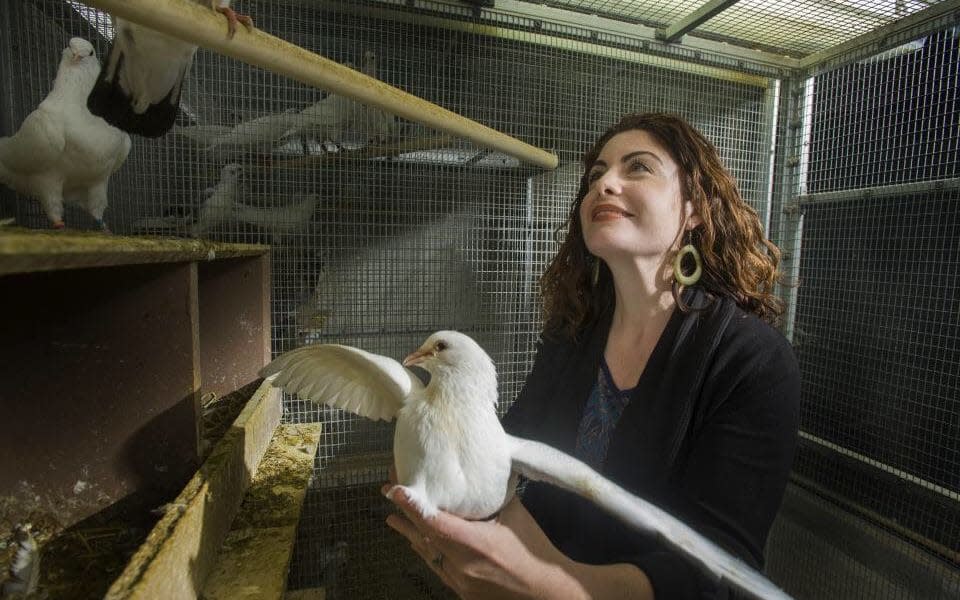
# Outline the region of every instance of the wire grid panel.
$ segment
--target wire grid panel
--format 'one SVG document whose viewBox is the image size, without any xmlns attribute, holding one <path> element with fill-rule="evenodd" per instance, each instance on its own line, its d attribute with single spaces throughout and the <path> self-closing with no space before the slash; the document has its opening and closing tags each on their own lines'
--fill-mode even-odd
<svg viewBox="0 0 960 600">
<path fill-rule="evenodd" d="M 844 42 L 939 3 L 926 0 L 740 0 L 735 2 L 727 2 L 728 6 L 690 32 L 702 37 L 723 39 L 742 46 L 765 49 L 783 55 L 802 57 Z M 528 2 L 532 4 L 544 4 L 619 20 L 638 22 L 654 28 L 663 28 L 679 22 L 707 3 L 703 0 L 685 0 L 669 3 L 662 0 L 594 1 L 574 1 Z"/>
<path fill-rule="evenodd" d="M 803 216 L 799 290 L 793 341 L 803 376 L 801 449 L 794 467 L 797 481 L 880 528 L 908 541 L 914 557 L 940 566 L 925 572 L 935 581 L 914 581 L 916 590 L 942 583 L 944 591 L 960 587 L 960 577 L 956 565 L 960 525 L 960 309 L 958 301 L 960 211 L 957 172 L 960 119 L 957 92 L 960 46 L 955 28 L 934 34 L 889 53 L 818 76 L 805 86 L 807 159 L 796 187 Z M 847 572 L 838 563 L 835 571 L 816 571 L 827 581 L 841 582 Z M 863 548 L 848 556 L 862 568 L 868 568 L 870 548 Z M 798 569 L 786 583 L 803 589 L 805 575 Z M 848 595 L 835 588 L 833 596 L 868 598 L 870 594 Z"/>
<path fill-rule="evenodd" d="M 246 128 L 253 120 L 301 112 L 331 98 L 322 92 L 200 49 L 183 93 L 176 129 L 159 140 L 134 138 L 130 158 L 112 180 L 106 222 L 118 233 L 193 236 L 222 241 L 272 244 L 272 334 L 275 353 L 309 343 L 338 342 L 401 359 L 435 330 L 454 327 L 475 337 L 494 358 L 500 375 L 501 413 L 516 396 L 531 364 L 540 324 L 536 281 L 556 249 L 555 229 L 564 221 L 580 179 L 579 157 L 600 132 L 626 112 L 646 110 L 680 111 L 717 143 L 751 203 L 761 210 L 768 195 L 767 88 L 714 78 L 694 63 L 682 72 L 667 69 L 667 61 L 619 48 L 598 55 L 595 44 L 549 46 L 371 17 L 353 3 L 326 6 L 297 2 L 245 2 L 243 7 L 264 30 L 341 62 L 362 68 L 367 54 L 374 54 L 379 79 L 560 155 L 562 167 L 552 174 L 532 170 L 507 157 L 405 122 L 397 123 L 384 141 L 357 125 L 331 132 L 299 119 L 288 131 L 267 134 Z M 390 459 L 392 428 L 287 397 L 284 419 L 291 422 L 322 420 L 325 425 L 317 473 L 310 494 L 291 571 L 291 588 L 329 585 L 331 597 L 420 597 L 442 593 L 405 550 L 379 552 L 397 545 L 397 536 L 382 523 L 387 503 L 378 496 Z M 100 16 L 55 0 L 33 0 L 1 10 L 17 62 L 7 81 L 29 82 L 6 114 L 11 131 L 46 94 L 61 51 L 70 36 L 79 35 L 93 41 L 101 60 L 107 55 L 109 32 Z M 3 206 L 24 225 L 47 227 L 34 201 L 9 195 Z M 94 223 L 78 210 L 67 213 L 68 227 L 92 228 Z M 376 150 L 394 143 L 415 144 L 418 151 Z M 399 578 L 414 586 L 409 595 L 382 592 L 404 589 Z M 360 568 L 342 569 L 343 558 Z"/>
</svg>

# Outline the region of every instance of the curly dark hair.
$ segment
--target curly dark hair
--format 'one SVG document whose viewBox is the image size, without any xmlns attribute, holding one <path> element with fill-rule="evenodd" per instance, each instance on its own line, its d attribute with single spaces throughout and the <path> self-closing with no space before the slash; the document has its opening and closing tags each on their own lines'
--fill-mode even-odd
<svg viewBox="0 0 960 600">
<path fill-rule="evenodd" d="M 540 280 L 546 334 L 574 340 L 583 327 L 615 302 L 611 274 L 601 260 L 600 277 L 595 287 L 592 283 L 593 258 L 585 245 L 579 211 L 582 202 L 589 190 L 589 170 L 608 141 L 617 134 L 632 130 L 643 130 L 653 136 L 669 153 L 677 165 L 683 198 L 691 202 L 703 222 L 689 233 L 690 241 L 702 256 L 703 272 L 698 283 L 711 297 L 731 297 L 741 308 L 775 324 L 783 310 L 781 301 L 773 293 L 774 285 L 783 279 L 779 270 L 780 250 L 763 235 L 762 225 L 756 211 L 743 200 L 735 180 L 724 166 L 714 145 L 679 115 L 664 113 L 627 114 L 607 130 L 583 156 L 584 170 L 577 195 L 566 220 L 557 231 L 560 238 L 566 232 L 558 252 L 551 261 Z M 674 295 L 681 310 L 689 310 L 679 300 L 681 289 L 675 282 Z"/>
</svg>

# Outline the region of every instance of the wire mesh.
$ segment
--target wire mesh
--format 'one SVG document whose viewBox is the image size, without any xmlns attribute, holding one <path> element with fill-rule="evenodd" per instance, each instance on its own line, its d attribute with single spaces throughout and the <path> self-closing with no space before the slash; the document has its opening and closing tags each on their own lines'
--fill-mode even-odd
<svg viewBox="0 0 960 600">
<path fill-rule="evenodd" d="M 905 544 L 843 544 L 841 529 L 830 530 L 799 520 L 807 534 L 814 530 L 840 559 L 831 562 L 826 581 L 785 575 L 786 588 L 814 597 L 952 598 L 960 587 L 956 564 L 960 542 L 960 412 L 958 383 L 957 227 L 957 141 L 960 134 L 956 90 L 959 61 L 957 31 L 949 28 L 877 56 L 793 84 L 799 95 L 789 119 L 796 141 L 787 168 L 792 208 L 783 218 L 799 269 L 799 287 L 792 335 L 803 378 L 801 446 L 794 468 L 794 481 L 829 505 L 828 512 L 844 513 L 864 530 L 883 531 Z M 901 577 L 888 569 L 880 551 L 900 557 L 894 562 L 924 567 Z M 780 531 L 799 526 L 796 517 Z M 867 580 L 871 585 L 851 586 L 849 582 Z"/>
<path fill-rule="evenodd" d="M 332 133 L 295 120 L 291 129 L 263 136 L 222 137 L 256 118 L 298 113 L 330 98 L 325 93 L 200 49 L 194 61 L 175 131 L 156 141 L 136 138 L 128 161 L 112 180 L 107 222 L 118 233 L 175 235 L 272 244 L 272 340 L 275 353 L 310 343 L 337 342 L 400 358 L 436 329 L 457 328 L 475 337 L 495 359 L 500 377 L 501 413 L 516 396 L 530 366 L 540 326 L 536 281 L 556 247 L 555 229 L 563 222 L 579 182 L 581 154 L 599 133 L 626 111 L 667 110 L 682 113 L 716 143 L 744 193 L 800 268 L 792 333 L 804 378 L 804 443 L 797 462 L 798 481 L 770 547 L 771 571 L 797 597 L 870 597 L 876 588 L 887 597 L 911 597 L 908 590 L 956 589 L 957 571 L 947 564 L 958 548 L 958 445 L 956 281 L 957 49 L 955 31 L 942 32 L 895 53 L 821 74 L 814 81 L 786 81 L 778 114 L 776 82 L 725 78 L 714 67 L 718 57 L 692 54 L 688 63 L 641 51 L 642 45 L 569 39 L 554 44 L 526 28 L 491 36 L 379 10 L 377 3 L 312 3 L 293 1 L 243 3 L 260 28 L 343 63 L 363 67 L 366 53 L 375 56 L 377 78 L 559 155 L 561 168 L 545 173 L 410 122 L 400 122 L 382 139 L 357 124 Z M 378 495 L 390 461 L 392 428 L 286 397 L 284 420 L 325 422 L 316 475 L 309 491 L 290 574 L 291 588 L 327 586 L 330 598 L 447 597 L 432 576 L 382 522 L 390 506 Z M 49 90 L 61 49 L 73 34 L 90 39 L 103 61 L 108 45 L 106 21 L 59 0 L 32 0 L 0 7 L 4 43 L 12 58 L 0 71 L 4 83 L 0 124 L 12 132 Z M 830 515 L 890 534 L 874 544 L 904 543 L 901 555 L 928 566 L 888 587 L 854 546 L 832 549 L 827 570 L 804 540 L 837 545 L 828 528 L 815 527 L 811 515 Z M 34 227 L 48 226 L 36 203 L 2 189 L 2 214 Z M 779 117 L 777 200 L 771 212 L 771 133 Z M 661 13 L 618 2 L 668 23 L 689 7 L 682 3 L 660 4 Z M 68 225 L 92 229 L 93 221 L 79 209 L 68 211 Z M 850 571 L 877 584 L 851 592 Z M 228 186 L 223 168 L 239 164 L 237 187 Z M 217 210 L 210 198 L 227 198 L 229 210 Z M 592 3 L 591 10 L 606 12 L 615 3 Z M 799 539 L 800 555 L 784 550 Z"/>
<path fill-rule="evenodd" d="M 740 0 L 727 3 L 723 10 L 697 27 L 695 35 L 722 39 L 745 47 L 762 48 L 784 55 L 801 57 L 836 45 L 908 16 L 939 2 L 923 0 Z M 557 1 L 538 3 L 623 20 L 638 22 L 654 28 L 662 28 L 677 23 L 709 3 L 703 0 L 687 0 L 676 2 L 665 2 L 661 0 L 602 1 Z"/>
</svg>

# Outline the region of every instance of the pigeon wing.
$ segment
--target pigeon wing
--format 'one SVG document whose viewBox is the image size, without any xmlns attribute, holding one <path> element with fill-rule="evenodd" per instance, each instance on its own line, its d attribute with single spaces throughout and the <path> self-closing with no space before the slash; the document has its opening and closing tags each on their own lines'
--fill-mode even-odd
<svg viewBox="0 0 960 600">
<path fill-rule="evenodd" d="M 507 435 L 510 444 L 513 470 L 530 479 L 546 482 L 585 497 L 636 529 L 656 534 L 714 575 L 756 598 L 774 600 L 789 600 L 789 596 L 761 574 L 662 509 L 630 493 L 601 475 L 584 463 L 548 445 Z"/>
<path fill-rule="evenodd" d="M 22 174 L 34 173 L 48 169 L 63 153 L 66 143 L 63 117 L 42 105 L 29 114 L 13 137 L 0 140 L 0 163 L 11 171 Z"/>
<path fill-rule="evenodd" d="M 411 394 L 423 387 L 419 380 L 395 360 L 351 347 L 339 345 L 312 345 L 293 350 L 278 357 L 259 372 L 262 377 L 274 377 L 273 385 L 311 401 L 335 407 L 375 420 L 392 420 Z"/>
</svg>

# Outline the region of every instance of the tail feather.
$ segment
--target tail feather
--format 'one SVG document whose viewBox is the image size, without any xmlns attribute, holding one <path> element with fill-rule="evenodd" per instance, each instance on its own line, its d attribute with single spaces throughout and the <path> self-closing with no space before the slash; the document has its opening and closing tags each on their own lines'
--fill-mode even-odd
<svg viewBox="0 0 960 600">
<path fill-rule="evenodd" d="M 752 597 L 764 600 L 790 600 L 789 596 L 760 573 L 667 512 L 613 483 L 580 461 L 550 446 L 534 441 L 508 436 L 513 446 L 513 470 L 533 480 L 544 481 L 587 498 L 627 524 L 639 530 L 657 534 L 662 539 L 682 552 L 715 576 L 740 589 Z"/>
<path fill-rule="evenodd" d="M 183 86 L 183 78 L 186 74 L 186 68 L 167 95 L 158 102 L 149 105 L 143 113 L 137 113 L 134 109 L 134 100 L 128 91 L 119 83 L 123 80 L 124 56 L 122 52 L 116 59 L 117 65 L 114 76 L 110 80 L 107 68 L 102 70 L 92 91 L 88 98 L 87 105 L 91 113 L 101 117 L 111 125 L 129 133 L 151 138 L 160 137 L 172 128 L 178 114 L 180 98 Z M 121 52 L 115 44 L 110 53 Z"/>
</svg>

